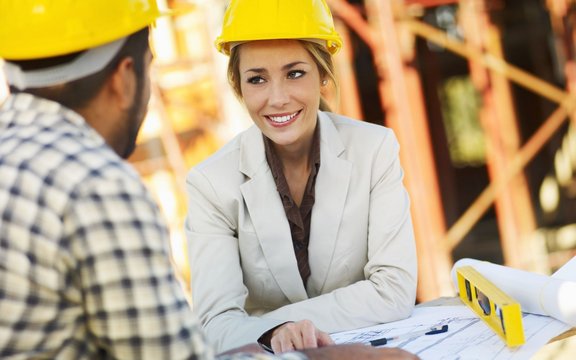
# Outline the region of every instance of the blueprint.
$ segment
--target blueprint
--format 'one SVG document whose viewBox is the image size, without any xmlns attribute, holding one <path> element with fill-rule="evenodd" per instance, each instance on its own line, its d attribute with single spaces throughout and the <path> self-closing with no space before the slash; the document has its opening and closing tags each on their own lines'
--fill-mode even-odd
<svg viewBox="0 0 576 360">
<path fill-rule="evenodd" d="M 552 338 L 567 330 L 571 327 L 551 317 L 529 314 L 524 313 L 523 322 L 526 344 L 515 348 L 508 348 L 497 334 L 466 306 L 441 306 L 417 307 L 410 318 L 400 321 L 349 331 L 330 334 L 336 343 L 347 343 L 356 342 L 367 343 L 372 340 L 397 336 L 413 332 L 420 332 L 435 326 L 448 324 L 449 328 L 446 333 L 431 335 L 424 335 L 413 338 L 389 342 L 385 347 L 399 347 L 417 355 L 423 360 L 460 359 L 481 359 L 516 360 L 529 359 Z"/>
<path fill-rule="evenodd" d="M 551 276 L 554 278 L 562 279 L 567 280 L 576 281 L 576 257 L 575 255 L 572 259 L 565 264 L 553 274 Z"/>
</svg>

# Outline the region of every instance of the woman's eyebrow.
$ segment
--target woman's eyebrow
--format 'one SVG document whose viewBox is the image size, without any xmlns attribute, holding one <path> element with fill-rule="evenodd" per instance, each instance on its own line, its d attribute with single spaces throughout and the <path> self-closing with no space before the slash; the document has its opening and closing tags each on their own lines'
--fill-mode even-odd
<svg viewBox="0 0 576 360">
<path fill-rule="evenodd" d="M 298 65 L 303 64 L 307 64 L 306 62 L 302 61 L 295 61 L 282 66 L 282 70 L 285 71 L 290 69 Z M 250 72 L 259 73 L 264 73 L 268 71 L 264 68 L 250 68 L 246 70 L 245 69 L 244 73 Z"/>
<path fill-rule="evenodd" d="M 252 72 L 257 73 L 262 73 L 266 72 L 266 69 L 264 68 L 250 68 L 246 70 L 245 69 L 244 73 Z"/>
<path fill-rule="evenodd" d="M 294 61 L 296 62 L 289 63 L 283 66 L 282 69 L 283 70 L 287 70 L 292 68 L 298 65 L 303 64 L 307 64 L 306 62 L 302 61 Z"/>
</svg>

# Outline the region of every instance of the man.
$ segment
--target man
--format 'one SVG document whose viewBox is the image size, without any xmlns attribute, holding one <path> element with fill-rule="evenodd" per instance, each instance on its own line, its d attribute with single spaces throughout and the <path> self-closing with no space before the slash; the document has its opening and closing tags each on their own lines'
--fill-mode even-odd
<svg viewBox="0 0 576 360">
<path fill-rule="evenodd" d="M 157 207 L 135 171 L 122 160 L 133 151 L 137 134 L 144 117 L 150 93 L 149 69 L 152 59 L 148 41 L 148 27 L 161 15 L 154 0 L 0 0 L 0 57 L 6 61 L 5 70 L 11 93 L 0 109 L 0 359 L 50 358 L 55 359 L 117 358 L 122 359 L 210 359 L 214 357 L 175 277 L 167 255 L 168 233 Z M 322 348 L 284 354 L 280 358 L 264 353 L 255 345 L 249 345 L 220 357 L 237 359 L 368 358 L 403 358 L 410 355 L 399 350 L 378 350 L 361 345 Z"/>
</svg>

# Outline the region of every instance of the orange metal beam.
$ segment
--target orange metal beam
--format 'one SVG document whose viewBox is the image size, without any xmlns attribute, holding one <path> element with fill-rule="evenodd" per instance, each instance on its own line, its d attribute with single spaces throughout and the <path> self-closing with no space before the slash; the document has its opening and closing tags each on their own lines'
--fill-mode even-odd
<svg viewBox="0 0 576 360">
<path fill-rule="evenodd" d="M 376 41 L 374 32 L 355 6 L 352 5 L 344 0 L 326 0 L 335 16 L 339 17 L 348 26 L 373 50 L 376 46 Z"/>
<path fill-rule="evenodd" d="M 566 77 L 566 87 L 568 92 L 576 97 L 576 11 L 574 11 L 575 0 L 547 0 L 547 4 L 549 8 L 551 21 L 553 30 L 557 38 L 562 46 L 558 46 L 557 49 L 560 54 L 560 61 L 565 61 L 564 69 L 564 73 Z M 576 114 L 572 114 L 572 123 L 576 126 Z"/>
<path fill-rule="evenodd" d="M 354 56 L 350 44 L 351 43 L 348 28 L 343 25 L 341 21 L 335 21 L 337 31 L 341 36 L 344 44 L 339 55 L 334 58 L 335 65 L 341 86 L 337 104 L 338 112 L 350 117 L 357 119 L 363 119 L 362 107 L 355 74 L 353 66 Z"/>
<path fill-rule="evenodd" d="M 450 229 L 446 235 L 445 240 L 450 248 L 454 248 L 489 208 L 493 203 L 497 195 L 505 189 L 508 182 L 516 176 L 534 157 L 549 140 L 565 121 L 569 115 L 573 112 L 576 106 L 576 99 L 567 97 L 559 107 L 524 145 L 512 159 L 508 168 L 487 186 L 473 203 Z"/>
<path fill-rule="evenodd" d="M 454 294 L 449 277 L 452 263 L 451 255 L 442 240 L 446 230 L 435 165 L 420 82 L 418 71 L 409 64 L 412 59 L 404 57 L 414 54 L 401 48 L 399 32 L 402 30 L 395 21 L 395 8 L 400 2 L 390 1 L 366 0 L 368 20 L 379 36 L 373 52 L 377 66 L 382 72 L 383 79 L 380 83 L 382 102 L 387 111 L 387 123 L 395 132 L 402 146 L 401 157 L 407 186 L 415 205 L 411 207 L 414 223 L 419 259 L 419 274 L 418 297 L 422 302 L 439 296 Z"/>
<path fill-rule="evenodd" d="M 473 82 L 483 97 L 482 107 L 480 111 L 480 122 L 484 129 L 487 145 L 487 166 L 489 175 L 492 180 L 508 168 L 511 157 L 517 152 L 520 145 L 520 137 L 510 88 L 507 79 L 496 71 L 489 71 L 470 58 L 469 64 Z M 535 270 L 537 261 L 531 244 L 536 225 L 528 187 L 524 174 L 520 171 L 496 197 L 495 204 L 500 240 L 506 264 L 513 267 Z M 461 0 L 459 11 L 461 22 L 467 42 L 481 51 L 492 54 L 495 58 L 502 58 L 501 40 L 498 28 L 491 22 L 487 9 L 486 0 Z"/>
<path fill-rule="evenodd" d="M 491 70 L 499 73 L 518 84 L 545 98 L 560 104 L 560 108 L 550 116 L 534 135 L 525 144 L 512 159 L 506 172 L 500 175 L 498 180 L 491 182 L 487 188 L 479 195 L 473 203 L 449 230 L 445 237 L 445 240 L 450 249 L 456 247 L 493 203 L 497 194 L 504 190 L 503 185 L 518 174 L 529 162 L 558 129 L 567 117 L 574 112 L 575 100 L 569 94 L 555 86 L 510 64 L 501 59 L 490 54 L 485 54 L 469 45 L 448 36 L 441 30 L 417 20 L 407 18 L 403 20 L 407 27 L 414 33 L 463 57 L 473 60 Z"/>
<path fill-rule="evenodd" d="M 393 7 L 399 5 L 397 0 L 381 2 L 374 0 L 365 2 L 369 8 L 368 13 L 380 17 L 387 18 L 387 25 L 378 24 L 381 19 L 371 26 L 366 23 L 358 11 L 343 0 L 327 0 L 333 11 L 372 48 L 376 57 L 375 61 L 381 77 L 387 76 L 390 82 L 394 83 L 394 91 L 382 85 L 382 104 L 389 112 L 389 116 L 405 119 L 411 117 L 413 109 L 406 105 L 407 100 L 399 98 L 411 87 L 410 72 L 403 69 L 406 65 L 399 56 L 401 54 L 396 31 L 408 30 L 413 34 L 420 36 L 489 69 L 546 98 L 560 104 L 559 109 L 555 112 L 511 159 L 506 170 L 495 178 L 454 225 L 443 236 L 440 245 L 433 241 L 427 241 L 438 248 L 442 257 L 449 256 L 450 250 L 456 246 L 493 203 L 497 195 L 506 188 L 506 184 L 518 174 L 558 129 L 568 115 L 573 113 L 576 101 L 559 88 L 505 62 L 502 58 L 482 51 L 452 38 L 442 31 L 424 23 L 404 16 L 401 27 L 394 29 Z M 383 43 L 394 45 L 400 64 L 395 64 L 394 55 L 388 55 L 383 60 L 380 45 Z M 413 172 L 412 168 L 406 168 L 407 183 L 411 184 L 410 177 Z M 401 76 L 400 87 L 403 91 L 398 92 L 397 78 Z M 427 288 L 424 293 L 433 294 L 433 288 Z M 403 161 L 404 166 L 412 164 L 411 160 Z M 410 144 L 415 142 L 405 142 L 400 138 L 401 144 Z M 388 67 L 398 70 L 398 65 L 402 71 L 395 72 Z M 439 223 L 444 226 L 443 218 Z M 435 268 L 439 273 L 444 270 Z M 393 74 L 403 74 L 398 77 Z M 410 93 L 406 98 L 414 95 Z"/>
<path fill-rule="evenodd" d="M 453 293 L 449 276 L 452 261 L 450 252 L 442 241 L 446 229 L 435 168 L 421 88 L 417 71 L 402 60 L 401 51 L 391 2 L 367 1 L 369 20 L 372 24 L 367 23 L 357 9 L 343 0 L 327 0 L 335 15 L 344 21 L 371 49 L 375 59 L 375 63 L 380 80 L 382 106 L 386 109 L 389 126 L 394 129 L 404 150 L 401 154 L 407 187 L 413 199 L 418 199 L 418 205 L 412 206 L 412 211 L 419 255 L 419 276 L 418 299 L 424 301 Z M 401 2 L 393 0 L 395 6 Z M 413 144 L 414 148 L 407 149 Z"/>
<path fill-rule="evenodd" d="M 501 58 L 483 52 L 467 44 L 448 36 L 445 32 L 432 26 L 417 20 L 410 18 L 405 18 L 403 21 L 407 28 L 415 34 L 451 51 L 456 54 L 475 61 L 483 65 L 489 69 L 504 75 L 509 79 L 520 85 L 545 98 L 558 103 L 562 103 L 567 95 L 565 91 L 519 68 L 507 63 Z"/>
<path fill-rule="evenodd" d="M 404 0 L 405 5 L 419 5 L 425 7 L 435 7 L 444 5 L 448 5 L 455 4 L 459 2 L 459 0 Z"/>
</svg>

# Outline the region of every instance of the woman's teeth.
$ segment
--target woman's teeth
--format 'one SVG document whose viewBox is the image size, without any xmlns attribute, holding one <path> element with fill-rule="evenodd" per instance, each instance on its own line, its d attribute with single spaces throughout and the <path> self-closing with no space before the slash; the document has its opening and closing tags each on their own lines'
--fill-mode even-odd
<svg viewBox="0 0 576 360">
<path fill-rule="evenodd" d="M 279 123 L 284 123 L 294 118 L 298 113 L 298 112 L 292 114 L 283 116 L 268 116 L 268 118 L 274 122 Z"/>
</svg>

